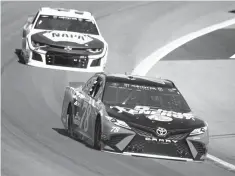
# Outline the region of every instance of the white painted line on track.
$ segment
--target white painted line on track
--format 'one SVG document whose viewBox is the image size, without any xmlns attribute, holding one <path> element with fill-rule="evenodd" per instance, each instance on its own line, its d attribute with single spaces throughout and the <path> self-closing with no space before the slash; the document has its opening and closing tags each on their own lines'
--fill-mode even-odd
<svg viewBox="0 0 235 176">
<path fill-rule="evenodd" d="M 232 171 L 235 171 L 235 165 L 231 164 L 220 159 L 216 157 L 209 154 L 207 156 L 208 160 L 209 159 L 217 163 L 218 163 L 223 166 Z"/>
<path fill-rule="evenodd" d="M 235 54 L 230 57 L 231 58 L 235 58 Z"/>
<path fill-rule="evenodd" d="M 145 76 L 148 72 L 158 61 L 177 48 L 190 41 L 197 38 L 209 33 L 232 25 L 235 24 L 235 18 L 228 20 L 221 23 L 216 24 L 202 29 L 196 32 L 193 32 L 180 38 L 175 40 L 159 49 L 143 60 L 136 66 L 132 72 L 132 74 L 137 75 Z M 229 163 L 209 154 L 207 154 L 207 158 L 225 167 L 229 170 L 235 171 L 235 165 Z M 235 53 L 234 55 L 229 58 L 235 58 Z"/>
<path fill-rule="evenodd" d="M 190 41 L 204 35 L 209 33 L 229 26 L 235 24 L 235 18 L 228 20 L 221 23 L 216 24 L 202 29 L 198 31 L 190 33 L 171 42 L 160 48 L 155 52 L 150 55 L 146 58 L 141 61 L 134 69 L 132 73 L 132 74 L 139 75 L 143 76 L 147 74 L 150 69 L 161 59 L 171 52 L 177 48 Z"/>
</svg>

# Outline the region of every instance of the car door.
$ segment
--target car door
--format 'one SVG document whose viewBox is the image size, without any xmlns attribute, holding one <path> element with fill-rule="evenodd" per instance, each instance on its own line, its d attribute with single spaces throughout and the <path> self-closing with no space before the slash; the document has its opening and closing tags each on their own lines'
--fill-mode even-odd
<svg viewBox="0 0 235 176">
<path fill-rule="evenodd" d="M 92 108 L 91 115 L 88 122 L 89 123 L 89 127 L 87 132 L 92 139 L 93 139 L 94 132 L 95 128 L 96 119 L 97 115 L 99 112 L 101 108 L 100 104 L 101 102 L 104 86 L 104 78 L 103 78 L 99 76 L 96 81 L 93 88 L 91 93 L 90 96 L 92 100 Z"/>
<path fill-rule="evenodd" d="M 89 137 L 88 130 L 90 127 L 90 117 L 91 119 L 94 114 L 93 112 L 95 111 L 94 108 L 94 100 L 92 95 L 94 91 L 95 86 L 98 76 L 95 75 L 87 81 L 82 90 L 81 94 L 84 95 L 79 98 L 79 103 L 74 106 L 74 119 L 75 131 L 77 131 L 88 137 Z"/>
</svg>

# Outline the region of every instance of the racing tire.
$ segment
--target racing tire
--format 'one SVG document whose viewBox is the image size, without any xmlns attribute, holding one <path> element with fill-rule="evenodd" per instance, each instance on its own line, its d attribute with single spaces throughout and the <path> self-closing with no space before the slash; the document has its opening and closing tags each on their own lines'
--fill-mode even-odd
<svg viewBox="0 0 235 176">
<path fill-rule="evenodd" d="M 26 62 L 24 54 L 22 50 L 20 52 L 21 61 L 23 64 L 27 64 L 27 62 Z"/>
<path fill-rule="evenodd" d="M 68 122 L 68 127 L 67 132 L 69 136 L 69 137 L 74 138 L 75 137 L 74 132 L 72 127 L 73 125 L 73 115 L 72 108 L 70 105 L 68 109 L 68 115 L 67 113 L 68 117 L 68 120 L 67 124 Z"/>
<path fill-rule="evenodd" d="M 100 118 L 97 118 L 95 126 L 94 142 L 94 149 L 99 150 L 101 150 L 101 122 Z"/>
</svg>

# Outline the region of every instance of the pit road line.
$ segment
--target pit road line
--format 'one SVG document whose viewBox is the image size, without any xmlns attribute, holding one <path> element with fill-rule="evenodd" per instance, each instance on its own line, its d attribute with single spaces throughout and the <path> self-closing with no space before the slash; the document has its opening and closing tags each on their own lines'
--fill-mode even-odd
<svg viewBox="0 0 235 176">
<path fill-rule="evenodd" d="M 137 75 L 145 76 L 154 65 L 164 57 L 171 52 L 186 43 L 191 41 L 192 40 L 202 36 L 209 33 L 232 25 L 235 24 L 235 18 L 229 20 L 227 20 L 221 23 L 216 24 L 202 29 L 198 31 L 190 33 L 177 39 L 162 47 L 144 59 L 136 66 L 132 72 L 132 74 Z M 208 154 L 207 157 L 208 159 L 225 167 L 226 168 L 231 171 L 235 171 L 235 165 L 231 164 L 216 157 L 212 155 Z M 235 58 L 235 53 L 234 55 L 229 58 Z"/>
</svg>

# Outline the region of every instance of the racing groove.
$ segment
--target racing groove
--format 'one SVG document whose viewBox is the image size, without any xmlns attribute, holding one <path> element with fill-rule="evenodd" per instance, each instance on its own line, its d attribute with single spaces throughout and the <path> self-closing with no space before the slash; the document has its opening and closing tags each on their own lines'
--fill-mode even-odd
<svg viewBox="0 0 235 176">
<path fill-rule="evenodd" d="M 156 175 L 160 176 L 169 175 L 179 176 L 196 175 L 221 175 L 228 176 L 233 174 L 218 167 L 209 162 L 200 164 L 196 163 L 182 163 L 167 161 L 161 161 L 141 158 L 137 158 L 115 155 L 95 151 L 85 146 L 81 143 L 73 140 L 65 136 L 63 132 L 60 120 L 61 106 L 64 90 L 69 81 L 75 81 L 84 82 L 89 76 L 89 74 L 81 73 L 70 73 L 63 71 L 51 70 L 38 68 L 28 67 L 17 62 L 17 58 L 13 51 L 21 46 L 21 29 L 26 19 L 27 15 L 34 13 L 41 6 L 54 5 L 52 6 L 75 7 L 82 9 L 91 10 L 99 19 L 101 31 L 110 45 L 110 52 L 107 71 L 118 72 L 130 71 L 134 67 L 133 63 L 139 59 L 141 55 L 148 53 L 151 47 L 143 43 L 146 31 L 150 40 L 164 40 L 149 31 L 154 31 L 151 24 L 158 22 L 158 25 L 166 25 L 170 32 L 170 24 L 162 20 L 173 14 L 182 14 L 188 10 L 192 12 L 185 21 L 190 21 L 194 10 L 194 15 L 205 15 L 210 4 L 170 2 L 68 2 L 61 3 L 43 2 L 10 2 L 4 4 L 2 8 L 2 124 L 2 174 L 5 175 L 66 175 L 70 176 L 77 175 L 87 175 L 91 176 L 95 175 L 114 176 L 124 175 L 147 176 Z M 223 4 L 215 3 L 213 6 L 215 10 L 229 7 L 229 4 Z"/>
</svg>

